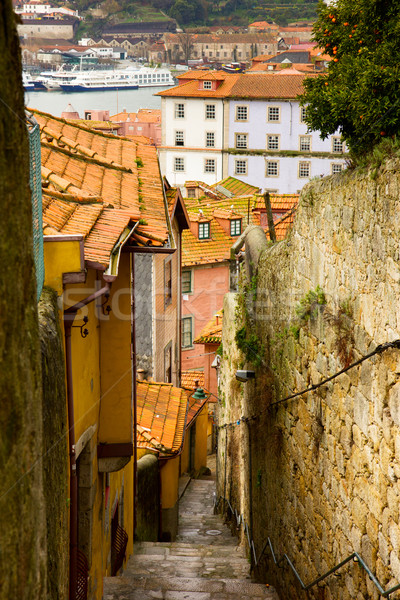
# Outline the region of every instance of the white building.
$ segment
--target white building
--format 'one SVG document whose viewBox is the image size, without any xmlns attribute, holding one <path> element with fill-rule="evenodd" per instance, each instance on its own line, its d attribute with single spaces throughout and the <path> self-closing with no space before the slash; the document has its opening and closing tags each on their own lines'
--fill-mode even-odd
<svg viewBox="0 0 400 600">
<path fill-rule="evenodd" d="M 278 73 L 232 75 L 222 72 L 191 72 L 180 78 L 180 85 L 159 93 L 162 98 L 162 144 L 159 150 L 162 171 L 174 185 L 182 185 L 189 180 L 201 180 L 210 185 L 231 175 L 266 190 L 282 193 L 297 193 L 313 176 L 322 176 L 340 172 L 345 164 L 344 146 L 338 134 L 322 140 L 317 132 L 308 132 L 304 119 L 304 111 L 296 98 L 301 93 L 305 75 L 286 68 Z"/>
</svg>

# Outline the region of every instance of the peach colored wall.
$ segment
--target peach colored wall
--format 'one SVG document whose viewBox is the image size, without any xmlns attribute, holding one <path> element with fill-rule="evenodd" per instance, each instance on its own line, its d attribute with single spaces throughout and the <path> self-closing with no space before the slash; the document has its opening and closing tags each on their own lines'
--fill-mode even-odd
<svg viewBox="0 0 400 600">
<path fill-rule="evenodd" d="M 229 291 L 229 265 L 226 263 L 213 266 L 203 266 L 192 269 L 192 293 L 183 296 L 183 301 L 182 316 L 194 316 L 194 338 L 196 338 L 218 310 L 222 308 L 224 295 Z M 204 345 L 196 344 L 190 350 L 182 349 L 182 370 L 195 369 L 202 369 L 206 372 L 215 370 L 210 368 L 208 364 L 210 360 L 214 360 L 215 355 L 205 356 L 198 356 L 211 350 L 204 350 Z"/>
<path fill-rule="evenodd" d="M 137 121 L 127 121 L 121 124 L 121 135 L 128 136 L 144 136 L 150 138 L 157 145 L 161 144 L 161 123 L 149 123 Z"/>
</svg>

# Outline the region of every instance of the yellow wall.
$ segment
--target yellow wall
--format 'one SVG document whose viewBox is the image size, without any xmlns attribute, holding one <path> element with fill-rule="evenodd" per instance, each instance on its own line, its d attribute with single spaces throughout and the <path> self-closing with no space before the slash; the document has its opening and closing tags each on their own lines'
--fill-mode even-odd
<svg viewBox="0 0 400 600">
<path fill-rule="evenodd" d="M 178 500 L 179 469 L 179 456 L 168 460 L 161 461 L 161 504 L 163 509 L 173 508 Z"/>
<path fill-rule="evenodd" d="M 48 241 L 44 235 L 45 285 L 50 287 L 56 290 L 58 295 L 61 295 L 63 291 L 62 274 L 69 272 L 80 272 L 83 268 L 81 261 L 81 241 Z"/>
<path fill-rule="evenodd" d="M 99 442 L 114 443 L 133 442 L 132 374 L 131 349 L 131 308 L 130 285 L 130 258 L 128 254 L 122 254 L 119 269 L 118 278 L 112 285 L 111 294 L 107 303 L 112 309 L 108 317 L 100 313 L 101 365 L 101 390 L 102 398 L 100 408 Z"/>
<path fill-rule="evenodd" d="M 206 402 L 196 420 L 195 424 L 196 428 L 195 449 L 195 469 L 196 471 L 203 467 L 207 466 L 207 440 L 208 418 L 208 403 Z"/>
</svg>

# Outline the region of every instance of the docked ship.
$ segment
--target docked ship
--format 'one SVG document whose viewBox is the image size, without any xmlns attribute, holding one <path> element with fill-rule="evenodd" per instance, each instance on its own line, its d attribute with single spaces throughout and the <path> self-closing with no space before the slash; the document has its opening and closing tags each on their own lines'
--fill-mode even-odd
<svg viewBox="0 0 400 600">
<path fill-rule="evenodd" d="M 130 67 L 120 71 L 81 71 L 72 81 L 60 82 L 60 88 L 66 92 L 93 91 L 135 89 L 141 87 L 160 86 L 171 86 L 175 84 L 174 79 L 168 69 L 144 67 L 137 69 Z"/>
</svg>

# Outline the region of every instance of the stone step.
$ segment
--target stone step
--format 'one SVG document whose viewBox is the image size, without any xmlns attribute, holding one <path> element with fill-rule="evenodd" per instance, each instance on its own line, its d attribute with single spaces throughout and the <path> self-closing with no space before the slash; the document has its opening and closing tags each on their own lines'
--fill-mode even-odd
<svg viewBox="0 0 400 600">
<path fill-rule="evenodd" d="M 104 600 L 244 600 L 279 600 L 274 589 L 265 585 L 252 583 L 246 580 L 234 579 L 222 579 L 186 578 L 181 577 L 175 578 L 157 576 L 153 578 L 146 577 L 130 580 L 124 577 L 104 578 Z"/>
</svg>

